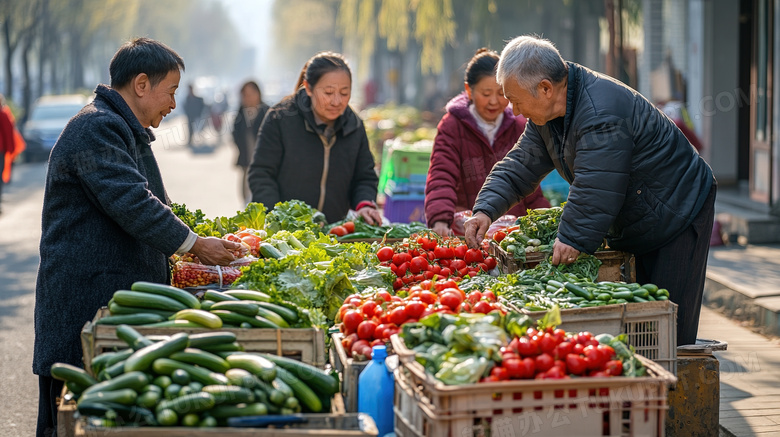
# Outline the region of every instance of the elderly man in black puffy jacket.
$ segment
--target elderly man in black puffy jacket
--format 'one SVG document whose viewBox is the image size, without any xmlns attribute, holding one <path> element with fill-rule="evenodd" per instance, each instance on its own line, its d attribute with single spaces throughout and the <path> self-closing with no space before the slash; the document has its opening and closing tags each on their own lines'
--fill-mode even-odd
<svg viewBox="0 0 780 437">
<path fill-rule="evenodd" d="M 473 247 L 482 239 L 491 222 L 532 192 L 550 171 L 557 170 L 571 185 L 553 251 L 553 264 L 574 262 L 581 253 L 593 254 L 606 238 L 611 248 L 636 254 L 637 281 L 654 283 L 669 290 L 671 300 L 678 304 L 678 345 L 695 343 L 713 219 L 716 184 L 711 169 L 671 120 L 636 91 L 611 78 L 564 60 L 550 41 L 530 36 L 514 38 L 503 50 L 497 71 L 497 79 L 516 114 L 522 114 L 530 121 L 517 145 L 492 169 L 475 203 L 474 217 L 466 223 L 466 241 Z"/>
</svg>

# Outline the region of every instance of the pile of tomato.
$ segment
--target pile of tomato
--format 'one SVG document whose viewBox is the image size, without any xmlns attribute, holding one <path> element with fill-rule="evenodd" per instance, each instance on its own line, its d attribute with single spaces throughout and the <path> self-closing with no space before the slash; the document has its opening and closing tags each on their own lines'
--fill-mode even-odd
<svg viewBox="0 0 780 437">
<path fill-rule="evenodd" d="M 451 278 L 458 282 L 463 278 L 476 275 L 480 272 L 488 272 L 496 267 L 497 261 L 481 249 L 470 249 L 458 238 L 439 239 L 432 235 L 411 237 L 409 242 L 399 244 L 394 247 L 388 246 L 380 248 L 376 254 L 381 266 L 390 267 L 397 277 L 393 284 L 394 290 L 399 290 L 435 277 L 440 278 Z"/>
<path fill-rule="evenodd" d="M 401 324 L 416 322 L 424 317 L 437 312 L 452 314 L 467 312 L 486 314 L 495 310 L 504 311 L 497 302 L 492 291 L 473 291 L 468 294 L 459 289 L 455 281 L 451 279 L 442 279 L 437 281 L 425 280 L 410 288 L 406 297 L 394 296 L 384 290 L 368 295 L 353 294 L 346 299 L 340 310 L 337 322 L 341 322 L 339 328 L 343 334 L 342 345 L 349 356 L 358 360 L 370 359 L 372 347 L 378 345 L 386 345 L 392 335 L 399 332 Z"/>
<path fill-rule="evenodd" d="M 569 378 L 573 375 L 595 377 L 620 376 L 623 372 L 622 362 L 617 356 L 614 349 L 608 345 L 600 344 L 590 332 L 568 333 L 560 329 L 549 328 L 539 331 L 530 327 L 525 335 L 512 340 L 509 345 L 501 349 L 502 355 L 501 365 L 494 367 L 484 381 L 492 382 L 513 379 L 558 379 Z"/>
</svg>

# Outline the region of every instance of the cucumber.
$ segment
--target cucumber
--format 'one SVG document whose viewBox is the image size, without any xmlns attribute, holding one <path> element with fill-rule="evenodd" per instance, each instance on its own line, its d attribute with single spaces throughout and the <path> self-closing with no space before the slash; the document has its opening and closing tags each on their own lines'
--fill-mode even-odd
<svg viewBox="0 0 780 437">
<path fill-rule="evenodd" d="M 161 394 L 157 392 L 153 391 L 146 391 L 139 395 L 136 400 L 136 405 L 146 408 L 153 408 L 160 402 L 161 398 Z"/>
<path fill-rule="evenodd" d="M 241 300 L 248 300 L 262 302 L 269 302 L 271 297 L 267 294 L 259 291 L 251 290 L 229 290 L 223 293 Z"/>
<path fill-rule="evenodd" d="M 261 389 L 254 389 L 253 392 L 257 401 L 265 404 L 270 407 L 269 402 L 267 395 L 265 391 Z M 269 408 L 269 413 L 274 414 L 271 410 L 271 408 Z"/>
<path fill-rule="evenodd" d="M 195 393 L 195 392 L 189 385 L 185 385 L 181 387 L 177 396 L 178 397 L 184 396 L 190 394 Z M 185 373 L 187 372 L 181 371 Z"/>
<path fill-rule="evenodd" d="M 113 315 L 102 318 L 95 322 L 96 325 L 118 325 L 122 324 L 131 325 L 145 325 L 159 322 L 165 320 L 165 318 L 157 314 L 139 312 L 135 314 Z"/>
<path fill-rule="evenodd" d="M 184 416 L 181 420 L 181 425 L 185 427 L 196 427 L 200 423 L 200 419 L 198 415 L 194 413 L 189 413 Z"/>
<path fill-rule="evenodd" d="M 185 320 L 169 320 L 165 321 L 159 322 L 153 324 L 145 325 L 145 327 L 154 328 L 184 328 L 188 329 L 195 328 L 205 328 L 203 325 Z"/>
<path fill-rule="evenodd" d="M 93 375 L 97 375 L 102 370 L 106 367 L 108 361 L 112 358 L 118 354 L 118 352 L 105 352 L 93 358 L 90 364 L 91 369 Z"/>
<path fill-rule="evenodd" d="M 241 300 L 237 297 L 234 297 L 225 293 L 213 290 L 207 290 L 204 294 L 204 299 L 210 300 L 215 302 L 230 301 L 236 301 Z"/>
<path fill-rule="evenodd" d="M 124 362 L 127 360 L 122 360 L 110 365 L 101 371 L 98 375 L 98 380 L 103 381 L 118 377 L 124 373 Z"/>
<path fill-rule="evenodd" d="M 176 369 L 170 376 L 173 383 L 183 386 L 187 385 L 191 382 L 189 374 L 183 369 Z"/>
<path fill-rule="evenodd" d="M 225 372 L 225 376 L 228 378 L 230 386 L 231 385 L 249 388 L 254 388 L 259 385 L 259 381 L 255 375 L 248 371 L 243 369 L 237 368 L 232 368 Z"/>
<path fill-rule="evenodd" d="M 259 247 L 259 253 L 265 258 L 280 259 L 284 256 L 281 251 L 280 251 L 275 247 L 269 243 L 265 242 L 262 242 Z"/>
<path fill-rule="evenodd" d="M 253 391 L 247 388 L 229 385 L 212 385 L 203 387 L 203 392 L 211 394 L 214 398 L 217 405 L 228 404 L 253 403 L 256 398 Z"/>
<path fill-rule="evenodd" d="M 214 417 L 210 416 L 205 416 L 200 421 L 198 426 L 202 428 L 213 428 L 217 426 L 217 421 Z"/>
<path fill-rule="evenodd" d="M 244 329 L 250 329 L 254 327 L 249 323 L 247 322 L 242 322 L 238 327 Z"/>
<path fill-rule="evenodd" d="M 277 325 L 281 328 L 289 328 L 289 325 L 285 319 L 277 313 L 270 310 L 262 307 L 258 307 L 257 315 L 264 318 Z"/>
<path fill-rule="evenodd" d="M 180 396 L 172 400 L 166 400 L 160 403 L 157 407 L 158 410 L 170 409 L 181 415 L 192 413 L 198 413 L 212 409 L 215 405 L 215 398 L 210 393 L 202 392 Z"/>
<path fill-rule="evenodd" d="M 65 384 L 66 389 L 78 396 L 81 394 L 85 391 L 87 387 L 82 386 L 82 385 L 72 381 L 65 382 Z"/>
<path fill-rule="evenodd" d="M 582 297 L 590 301 L 594 299 L 593 294 L 587 290 L 573 283 L 568 282 L 564 284 L 565 288 L 576 296 Z M 549 283 L 553 281 L 547 282 Z"/>
<path fill-rule="evenodd" d="M 281 316 L 288 323 L 294 323 L 298 322 L 298 312 L 282 306 L 273 303 L 267 302 L 263 302 L 257 305 L 261 307 L 272 311 Z"/>
<path fill-rule="evenodd" d="M 114 391 L 124 389 L 131 389 L 135 391 L 141 391 L 145 386 L 149 384 L 149 379 L 145 373 L 140 371 L 134 371 L 117 376 L 114 378 L 98 383 L 87 388 L 83 394 L 88 395 L 94 392 L 105 391 Z"/>
<path fill-rule="evenodd" d="M 191 388 L 193 392 L 197 392 L 201 391 L 204 385 L 201 383 L 196 381 L 192 381 L 188 386 L 190 388 Z"/>
<path fill-rule="evenodd" d="M 292 388 L 285 382 L 281 378 L 277 378 L 270 384 L 274 389 L 282 394 L 284 398 L 281 403 L 277 403 L 277 405 L 281 406 L 286 398 L 293 397 L 294 395 Z"/>
<path fill-rule="evenodd" d="M 221 356 L 220 353 L 230 352 L 231 353 L 240 352 L 244 352 L 244 347 L 240 344 L 236 342 L 218 345 L 208 346 L 201 347 L 201 350 Z"/>
<path fill-rule="evenodd" d="M 608 293 L 602 293 L 596 296 L 595 295 L 595 299 L 601 301 L 608 301 L 612 299 L 614 297 L 610 294 Z"/>
<path fill-rule="evenodd" d="M 162 409 L 157 412 L 156 419 L 159 425 L 164 426 L 174 426 L 178 424 L 178 416 L 174 410 L 168 409 Z"/>
<path fill-rule="evenodd" d="M 128 325 L 119 325 L 116 329 L 116 334 L 118 338 L 124 341 L 132 348 L 136 350 L 147 346 L 151 346 L 153 342 Z"/>
<path fill-rule="evenodd" d="M 293 397 L 290 397 L 285 400 L 283 407 L 288 409 L 295 410 L 299 408 L 300 404 L 297 398 Z"/>
<path fill-rule="evenodd" d="M 180 384 L 172 383 L 164 390 L 164 395 L 165 399 L 171 400 L 174 399 L 179 396 L 179 395 L 181 391 L 182 387 Z"/>
<path fill-rule="evenodd" d="M 143 308 L 149 308 L 170 311 L 178 311 L 189 308 L 186 305 L 172 298 L 164 296 L 148 293 L 135 291 L 119 290 L 114 293 L 114 301 L 118 304 L 130 307 Z"/>
<path fill-rule="evenodd" d="M 268 399 L 270 403 L 278 407 L 283 406 L 287 398 L 288 398 L 285 393 L 277 389 L 273 389 L 268 391 Z"/>
<path fill-rule="evenodd" d="M 225 310 L 230 311 L 247 316 L 252 317 L 258 314 L 259 305 L 255 302 L 251 301 L 245 301 L 228 301 L 218 302 L 211 306 L 210 311 L 219 310 Z"/>
<path fill-rule="evenodd" d="M 212 312 L 222 319 L 223 322 L 236 324 L 247 323 L 257 328 L 268 328 L 277 329 L 280 327 L 267 319 L 258 316 L 250 317 L 230 311 L 222 310 L 212 310 Z"/>
<path fill-rule="evenodd" d="M 178 312 L 172 316 L 175 320 L 185 320 L 196 323 L 210 329 L 220 329 L 222 326 L 222 320 L 217 316 L 207 311 L 196 309 L 187 309 Z"/>
<path fill-rule="evenodd" d="M 113 402 L 124 405 L 134 405 L 138 396 L 135 390 L 127 388 L 111 391 L 103 390 L 105 391 L 94 391 L 89 393 L 85 393 L 79 398 L 78 403 L 90 403 Z"/>
<path fill-rule="evenodd" d="M 230 368 L 230 366 L 226 360 L 214 354 L 199 349 L 187 348 L 182 351 L 171 354 L 168 358 L 178 361 L 203 367 L 218 373 L 226 373 Z"/>
<path fill-rule="evenodd" d="M 660 295 L 658 295 L 656 296 L 656 300 L 661 301 L 667 301 L 670 299 L 667 296 L 658 294 Z"/>
<path fill-rule="evenodd" d="M 638 297 L 643 299 L 647 299 L 648 298 L 650 294 L 648 290 L 643 288 L 641 288 L 634 291 L 633 292 L 633 297 Z"/>
<path fill-rule="evenodd" d="M 143 371 L 147 369 L 156 359 L 170 356 L 171 354 L 185 349 L 189 343 L 189 336 L 185 333 L 176 333 L 168 339 L 143 348 L 133 353 L 124 363 L 124 368 L 125 372 L 130 372 L 138 370 Z"/>
<path fill-rule="evenodd" d="M 175 313 L 174 311 L 162 310 L 155 309 L 149 308 L 141 308 L 131 307 L 120 305 L 115 302 L 110 302 L 108 307 L 112 316 L 113 315 L 133 314 L 142 313 L 148 313 L 157 314 L 167 319 L 170 316 Z"/>
<path fill-rule="evenodd" d="M 162 375 L 155 378 L 152 383 L 163 390 L 165 389 L 172 384 L 172 381 L 170 377 L 166 375 Z"/>
<path fill-rule="evenodd" d="M 78 404 L 77 409 L 82 416 L 111 417 L 112 420 L 117 420 L 119 425 L 157 425 L 156 420 L 153 413 L 148 409 L 143 407 L 123 405 L 115 402 L 91 402 Z"/>
<path fill-rule="evenodd" d="M 277 368 L 277 377 L 292 388 L 295 396 L 304 407 L 314 413 L 319 413 L 322 409 L 322 403 L 318 397 L 310 387 L 305 384 L 291 373 L 283 368 Z"/>
<path fill-rule="evenodd" d="M 190 374 L 191 379 L 205 385 L 219 385 L 217 384 L 228 385 L 228 378 L 223 374 L 212 372 L 206 369 L 167 358 L 158 358 L 152 365 L 154 372 L 164 375 L 171 375 L 177 369 L 182 369 L 186 371 Z"/>
<path fill-rule="evenodd" d="M 144 292 L 167 297 L 174 299 L 180 302 L 190 308 L 196 309 L 200 309 L 200 303 L 197 298 L 187 291 L 169 285 L 140 281 L 139 281 L 132 284 L 131 290 L 136 291 Z"/>
<path fill-rule="evenodd" d="M 201 309 L 205 311 L 209 311 L 211 307 L 215 302 L 211 300 L 205 300 L 201 301 Z"/>
<path fill-rule="evenodd" d="M 56 363 L 52 365 L 50 372 L 53 378 L 67 382 L 73 382 L 78 384 L 83 387 L 89 387 L 98 383 L 95 379 L 84 370 L 72 365 L 64 363 Z"/>
<path fill-rule="evenodd" d="M 227 404 L 215 406 L 210 412 L 210 415 L 217 419 L 226 419 L 231 417 L 254 416 L 264 415 L 268 414 L 268 410 L 265 404 L 259 403 L 251 403 L 243 406 L 231 405 Z"/>
<path fill-rule="evenodd" d="M 210 332 L 206 333 L 190 334 L 190 342 L 189 346 L 193 348 L 201 348 L 203 347 L 235 342 L 237 338 L 235 333 L 229 332 Z"/>
<path fill-rule="evenodd" d="M 619 291 L 621 292 L 616 292 L 611 295 L 615 299 L 630 299 L 633 297 L 633 293 L 630 291 Z"/>
<path fill-rule="evenodd" d="M 288 358 L 270 354 L 259 354 L 263 357 L 291 373 L 299 379 L 306 382 L 307 385 L 320 394 L 328 396 L 334 396 L 339 390 L 339 384 L 337 379 L 326 372 L 314 366 Z"/>
<path fill-rule="evenodd" d="M 261 356 L 253 354 L 232 354 L 225 359 L 231 368 L 235 368 L 244 369 L 257 376 L 263 381 L 270 382 L 276 378 L 277 366 L 271 361 Z"/>
<path fill-rule="evenodd" d="M 647 289 L 650 293 L 651 294 L 655 294 L 658 292 L 659 288 L 657 285 L 650 283 L 646 284 L 644 284 L 640 287 Z"/>
<path fill-rule="evenodd" d="M 648 300 L 636 295 L 635 294 L 632 300 L 636 303 L 641 303 L 648 302 Z"/>
</svg>

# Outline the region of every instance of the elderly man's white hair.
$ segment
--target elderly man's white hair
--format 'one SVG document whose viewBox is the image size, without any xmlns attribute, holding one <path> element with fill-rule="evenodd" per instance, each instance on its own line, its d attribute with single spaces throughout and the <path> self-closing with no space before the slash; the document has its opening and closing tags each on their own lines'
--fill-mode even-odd
<svg viewBox="0 0 780 437">
<path fill-rule="evenodd" d="M 537 96 L 537 85 L 546 78 L 554 84 L 561 82 L 566 76 L 568 71 L 567 65 L 554 45 L 549 40 L 529 35 L 514 38 L 503 49 L 497 68 L 496 80 L 498 84 L 503 87 L 508 79 L 514 79 L 522 87 L 528 91 L 535 97 Z"/>
</svg>

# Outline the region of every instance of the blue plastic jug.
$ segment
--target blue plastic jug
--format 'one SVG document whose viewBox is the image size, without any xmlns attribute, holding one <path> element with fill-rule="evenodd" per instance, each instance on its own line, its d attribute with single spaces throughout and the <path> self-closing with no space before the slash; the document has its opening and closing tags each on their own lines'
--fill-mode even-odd
<svg viewBox="0 0 780 437">
<path fill-rule="evenodd" d="M 394 400 L 394 380 L 393 375 L 386 366 L 385 361 L 387 355 L 386 346 L 374 346 L 372 350 L 372 359 L 360 374 L 358 381 L 358 412 L 369 414 L 375 421 L 378 431 L 378 436 L 383 436 L 394 431 L 394 414 L 393 410 Z"/>
</svg>

